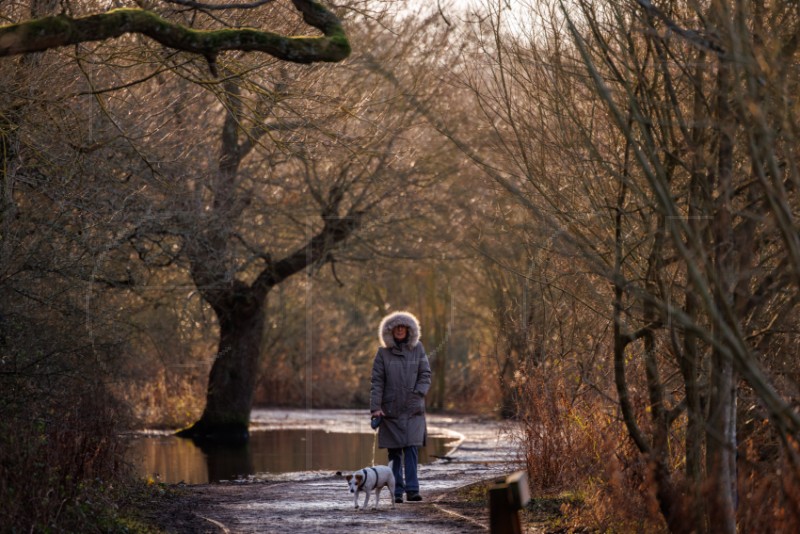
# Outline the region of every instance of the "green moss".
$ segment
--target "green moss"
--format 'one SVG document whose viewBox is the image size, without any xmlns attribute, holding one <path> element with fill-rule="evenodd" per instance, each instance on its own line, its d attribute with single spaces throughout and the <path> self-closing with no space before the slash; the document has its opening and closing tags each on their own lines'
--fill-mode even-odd
<svg viewBox="0 0 800 534">
<path fill-rule="evenodd" d="M 128 33 L 140 33 L 148 36 L 165 46 L 179 50 L 208 55 L 227 50 L 260 51 L 285 60 L 306 63 L 317 61 L 340 61 L 350 54 L 350 46 L 344 31 L 336 18 L 322 7 L 314 4 L 314 9 L 323 10 L 312 18 L 316 18 L 316 24 L 327 34 L 323 37 L 297 36 L 285 36 L 252 28 L 207 30 L 189 28 L 169 21 L 150 11 L 136 8 L 119 8 L 103 13 L 75 19 L 62 15 L 46 17 L 12 25 L 0 26 L 0 55 L 7 55 L 34 52 L 77 43 L 109 39 Z"/>
<path fill-rule="evenodd" d="M 351 53 L 351 47 L 348 39 L 345 33 L 343 31 L 331 36 L 330 39 L 333 44 L 338 47 L 342 49 L 344 57 L 348 57 Z"/>
<path fill-rule="evenodd" d="M 457 493 L 459 499 L 470 504 L 486 504 L 488 507 L 488 488 L 492 485 L 493 481 L 483 481 L 460 488 Z"/>
<path fill-rule="evenodd" d="M 181 497 L 183 490 L 161 484 L 151 484 L 141 481 L 132 484 L 126 488 L 126 497 L 124 501 L 120 502 L 119 511 L 107 517 L 103 525 L 102 531 L 111 533 L 154 534 L 164 532 L 159 528 L 155 526 L 158 522 L 157 515 L 158 510 Z"/>
</svg>

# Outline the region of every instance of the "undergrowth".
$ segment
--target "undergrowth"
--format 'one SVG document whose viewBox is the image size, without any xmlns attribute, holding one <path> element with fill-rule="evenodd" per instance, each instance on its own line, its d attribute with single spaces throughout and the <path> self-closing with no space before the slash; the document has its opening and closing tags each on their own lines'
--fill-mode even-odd
<svg viewBox="0 0 800 534">
<path fill-rule="evenodd" d="M 82 383 L 60 383 L 62 390 L 44 395 L 20 381 L 11 384 L 8 380 L 5 385 L 13 388 L 14 395 L 5 395 L 0 406 L 0 522 L 4 532 L 152 532 L 147 526 L 129 513 L 137 507 L 130 505 L 152 494 L 153 489 L 135 480 L 123 458 L 124 446 L 119 435 L 121 410 L 101 386 Z"/>
</svg>

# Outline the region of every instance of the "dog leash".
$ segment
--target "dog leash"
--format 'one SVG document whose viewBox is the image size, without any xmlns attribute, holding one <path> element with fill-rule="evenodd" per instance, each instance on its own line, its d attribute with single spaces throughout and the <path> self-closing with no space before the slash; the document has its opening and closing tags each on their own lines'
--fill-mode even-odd
<svg viewBox="0 0 800 534">
<path fill-rule="evenodd" d="M 375 466 L 375 458 L 377 442 L 377 438 L 378 434 L 377 429 L 374 433 L 374 436 L 372 448 L 372 460 L 371 465 Z"/>
</svg>

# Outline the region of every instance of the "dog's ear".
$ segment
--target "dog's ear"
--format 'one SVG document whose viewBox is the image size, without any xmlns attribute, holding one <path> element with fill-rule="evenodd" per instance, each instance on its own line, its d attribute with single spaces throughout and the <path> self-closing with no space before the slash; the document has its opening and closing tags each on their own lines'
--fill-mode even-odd
<svg viewBox="0 0 800 534">
<path fill-rule="evenodd" d="M 353 477 L 353 475 L 346 475 L 345 478 L 349 483 L 350 481 Z"/>
<path fill-rule="evenodd" d="M 363 481 L 364 477 L 363 475 L 359 474 L 354 476 L 359 484 Z"/>
</svg>

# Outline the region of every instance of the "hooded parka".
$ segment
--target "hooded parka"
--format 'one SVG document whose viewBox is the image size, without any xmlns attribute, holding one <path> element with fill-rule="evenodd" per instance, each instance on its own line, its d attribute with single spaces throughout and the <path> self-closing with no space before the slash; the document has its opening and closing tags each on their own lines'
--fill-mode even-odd
<svg viewBox="0 0 800 534">
<path fill-rule="evenodd" d="M 431 371 L 429 361 L 420 339 L 421 333 L 419 323 L 415 316 L 407 312 L 393 312 L 381 321 L 379 331 L 380 345 L 373 364 L 371 380 L 370 411 L 382 410 L 385 415 L 379 429 L 378 444 L 380 448 L 401 448 L 411 446 L 424 446 L 426 438 L 425 397 L 431 385 Z M 397 345 L 391 332 L 398 325 L 405 325 L 408 330 L 405 342 Z"/>
</svg>

